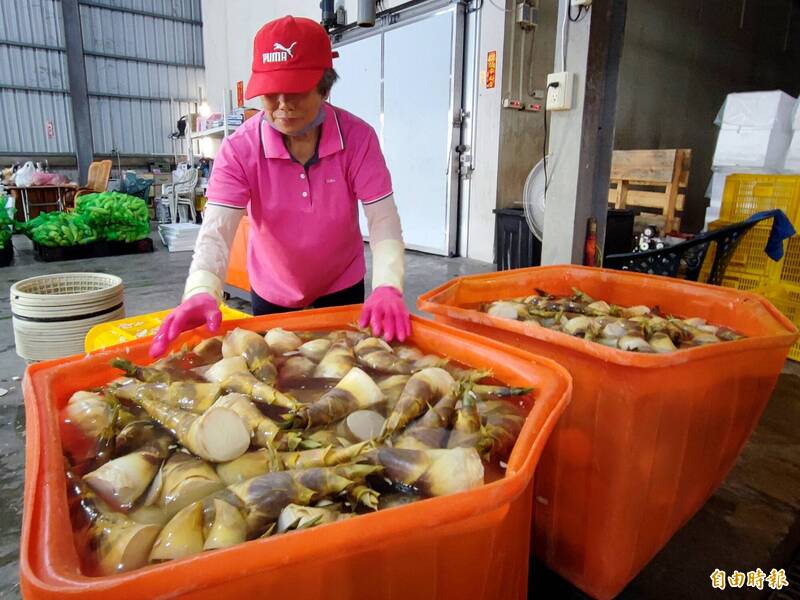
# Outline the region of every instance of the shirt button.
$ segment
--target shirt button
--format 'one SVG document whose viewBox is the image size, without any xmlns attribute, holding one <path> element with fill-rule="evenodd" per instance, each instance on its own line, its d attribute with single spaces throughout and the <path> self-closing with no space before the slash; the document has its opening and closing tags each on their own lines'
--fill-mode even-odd
<svg viewBox="0 0 800 600">
<path fill-rule="evenodd" d="M 304 191 L 303 193 L 302 191 L 302 197 L 304 198 L 308 197 L 308 193 Z"/>
<path fill-rule="evenodd" d="M 301 179 L 305 179 L 306 177 L 305 173 L 301 173 L 300 176 Z"/>
</svg>

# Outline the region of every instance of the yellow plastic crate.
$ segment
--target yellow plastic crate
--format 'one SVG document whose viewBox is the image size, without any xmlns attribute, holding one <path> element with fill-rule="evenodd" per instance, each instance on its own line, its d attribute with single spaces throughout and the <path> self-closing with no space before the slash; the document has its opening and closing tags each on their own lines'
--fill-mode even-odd
<svg viewBox="0 0 800 600">
<path fill-rule="evenodd" d="M 723 287 L 727 287 L 743 291 L 752 291 L 764 286 L 768 282 L 764 278 L 757 275 L 753 275 L 748 273 L 742 273 L 728 268 L 723 277 L 721 284 Z"/>
<path fill-rule="evenodd" d="M 795 286 L 784 284 L 776 284 L 772 283 L 755 290 L 768 300 L 785 316 L 796 326 L 800 328 L 800 286 Z M 788 356 L 790 360 L 800 361 L 800 339 L 791 348 Z"/>
<path fill-rule="evenodd" d="M 726 178 L 720 214 L 721 219 L 709 224 L 708 229 L 712 231 L 743 221 L 758 212 L 777 208 L 783 210 L 795 227 L 800 231 L 800 176 L 788 175 L 734 174 Z M 772 227 L 772 222 L 762 222 L 750 229 L 741 240 L 729 263 L 722 285 L 744 290 L 756 288 L 752 284 L 754 276 L 763 279 L 759 284 L 784 282 L 800 286 L 800 238 L 791 238 L 786 245 L 784 258 L 780 261 L 772 261 L 764 251 Z M 716 244 L 712 244 L 701 271 L 700 280 L 705 281 L 710 273 Z"/>
<path fill-rule="evenodd" d="M 97 325 L 90 329 L 86 336 L 84 345 L 86 353 L 155 334 L 166 316 L 172 311 L 166 310 L 159 312 L 132 317 Z M 247 318 L 252 316 L 221 304 L 220 309 L 222 313 L 223 320 L 233 320 Z"/>
<path fill-rule="evenodd" d="M 800 286 L 800 236 L 796 236 L 788 240 L 785 247 L 786 252 L 781 264 L 779 278 L 781 282 Z"/>
<path fill-rule="evenodd" d="M 716 242 L 712 242 L 707 250 L 703 265 L 697 280 L 702 283 L 706 283 L 710 275 L 714 257 L 716 250 Z M 709 230 L 711 230 L 711 226 L 718 222 L 716 221 L 709 223 Z"/>
<path fill-rule="evenodd" d="M 755 276 L 770 280 L 779 280 L 783 261 L 775 262 L 764 252 L 771 230 L 772 222 L 768 221 L 754 226 L 743 236 L 730 260 L 726 273 L 733 272 Z M 705 259 L 700 280 L 705 281 L 710 272 L 716 250 L 716 241 L 710 247 Z M 722 220 L 710 222 L 708 226 L 709 231 L 715 231 L 733 223 Z M 800 278 L 800 254 L 798 254 L 797 269 Z M 796 247 L 800 252 L 800 244 Z"/>
<path fill-rule="evenodd" d="M 773 209 L 781 209 L 788 217 L 796 228 L 800 231 L 800 175 L 793 175 L 732 174 L 726 177 L 720 213 L 721 220 L 733 223 L 745 220 L 752 215 L 761 211 Z"/>
</svg>

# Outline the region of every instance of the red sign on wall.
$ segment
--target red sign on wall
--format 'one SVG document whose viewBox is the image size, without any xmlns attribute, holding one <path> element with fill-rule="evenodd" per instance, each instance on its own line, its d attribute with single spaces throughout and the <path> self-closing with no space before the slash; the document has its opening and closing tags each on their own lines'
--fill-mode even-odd
<svg viewBox="0 0 800 600">
<path fill-rule="evenodd" d="M 54 138 L 55 134 L 54 129 L 54 125 L 52 121 L 53 120 L 49 120 L 47 121 L 46 122 L 46 129 L 47 137 L 50 138 Z"/>
<path fill-rule="evenodd" d="M 495 87 L 496 83 L 496 73 L 497 51 L 489 51 L 487 58 L 486 85 L 486 89 L 491 89 Z"/>
<path fill-rule="evenodd" d="M 243 81 L 239 80 L 241 81 L 237 81 L 237 107 L 244 107 L 244 90 Z"/>
</svg>

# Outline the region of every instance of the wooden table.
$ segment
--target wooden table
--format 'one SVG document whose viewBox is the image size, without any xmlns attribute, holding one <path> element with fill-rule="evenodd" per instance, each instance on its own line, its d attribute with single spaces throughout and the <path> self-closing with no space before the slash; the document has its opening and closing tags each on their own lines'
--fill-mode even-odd
<svg viewBox="0 0 800 600">
<path fill-rule="evenodd" d="M 18 206 L 18 213 L 20 208 L 25 221 L 36 215 L 31 215 L 31 208 L 39 209 L 49 207 L 57 207 L 57 210 L 63 211 L 65 207 L 67 199 L 77 191 L 77 185 L 73 183 L 70 184 L 56 185 L 46 185 L 23 187 L 19 187 L 14 185 L 6 186 L 6 190 L 16 199 Z M 44 196 L 43 201 L 31 203 L 30 196 L 32 192 L 36 195 Z M 37 210 L 37 214 L 43 211 Z"/>
</svg>

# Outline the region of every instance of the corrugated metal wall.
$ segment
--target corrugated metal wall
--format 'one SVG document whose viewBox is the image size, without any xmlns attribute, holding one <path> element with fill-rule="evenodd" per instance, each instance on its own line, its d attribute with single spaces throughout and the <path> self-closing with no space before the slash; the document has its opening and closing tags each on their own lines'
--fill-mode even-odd
<svg viewBox="0 0 800 600">
<path fill-rule="evenodd" d="M 110 154 L 115 148 L 120 154 L 169 155 L 173 153 L 173 142 L 166 137 L 175 129 L 178 117 L 188 112 L 204 83 L 202 32 L 200 0 L 79 0 L 94 149 L 95 154 Z M 68 153 L 73 151 L 72 127 L 60 0 L 0 0 L 0 110 L 6 126 L 0 129 L 0 153 Z M 55 136 L 48 139 L 46 124 L 49 119 L 54 122 Z"/>
<path fill-rule="evenodd" d="M 0 152 L 47 153 L 51 154 L 70 153 L 73 149 L 73 132 L 68 92 L 67 73 L 60 2 L 56 0 L 0 0 L 0 120 Z M 53 122 L 53 137 L 48 137 L 47 121 Z"/>
<path fill-rule="evenodd" d="M 114 146 L 122 154 L 172 154 L 172 143 L 167 137 L 174 129 L 178 117 L 189 111 L 189 103 L 199 97 L 199 87 L 204 84 L 202 33 L 199 0 L 176 0 L 159 2 L 154 0 L 95 0 L 81 4 L 81 18 L 95 153 L 109 153 Z"/>
</svg>

